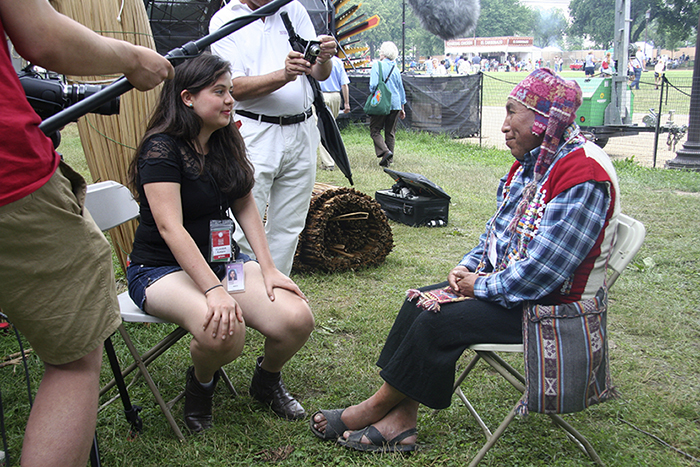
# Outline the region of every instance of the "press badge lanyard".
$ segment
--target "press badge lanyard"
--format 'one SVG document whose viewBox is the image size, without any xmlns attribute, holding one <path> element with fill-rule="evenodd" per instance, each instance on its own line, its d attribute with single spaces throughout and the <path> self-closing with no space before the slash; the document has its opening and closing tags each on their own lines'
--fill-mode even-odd
<svg viewBox="0 0 700 467">
<path fill-rule="evenodd" d="M 222 194 L 214 177 L 208 171 L 207 173 L 213 184 L 219 198 L 220 219 L 213 219 L 209 221 L 210 229 L 210 249 L 209 261 L 213 263 L 226 263 L 226 282 L 228 292 L 244 291 L 244 278 L 243 261 L 236 259 L 237 248 L 233 238 L 233 234 L 235 227 L 233 220 L 227 217 L 222 198 Z"/>
</svg>

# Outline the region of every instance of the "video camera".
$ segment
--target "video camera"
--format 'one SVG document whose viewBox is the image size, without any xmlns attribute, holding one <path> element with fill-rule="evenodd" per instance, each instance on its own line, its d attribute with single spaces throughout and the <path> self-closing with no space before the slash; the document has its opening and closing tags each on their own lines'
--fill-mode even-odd
<svg viewBox="0 0 700 467">
<path fill-rule="evenodd" d="M 17 74 L 24 89 L 27 99 L 32 107 L 43 120 L 76 103 L 102 90 L 106 85 L 77 84 L 73 85 L 67 84 L 64 77 L 54 72 L 47 71 L 39 72 L 35 66 L 30 64 Z M 91 112 L 103 115 L 113 115 L 119 113 L 120 101 L 118 97 L 96 109 Z"/>
<path fill-rule="evenodd" d="M 23 87 L 27 100 L 38 115 L 44 120 L 66 108 L 102 90 L 106 85 L 99 85 L 79 84 L 71 85 L 67 84 L 64 77 L 54 72 L 46 71 L 39 71 L 35 66 L 30 64 L 18 73 L 18 77 Z M 116 98 L 104 104 L 91 112 L 103 115 L 111 115 L 118 114 L 120 110 L 120 99 L 118 95 Z M 58 148 L 60 141 L 60 133 L 57 131 L 49 136 L 54 144 L 54 148 Z"/>
</svg>

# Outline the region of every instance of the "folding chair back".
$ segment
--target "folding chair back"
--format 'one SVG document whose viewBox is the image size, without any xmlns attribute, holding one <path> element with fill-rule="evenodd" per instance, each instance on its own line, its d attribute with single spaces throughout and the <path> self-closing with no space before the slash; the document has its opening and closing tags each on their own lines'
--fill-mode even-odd
<svg viewBox="0 0 700 467">
<path fill-rule="evenodd" d="M 85 205 L 98 227 L 103 231 L 107 231 L 139 216 L 139 206 L 128 188 L 117 182 L 109 180 L 89 185 L 87 189 L 87 193 Z"/>
<path fill-rule="evenodd" d="M 609 289 L 615 282 L 632 260 L 642 245 L 646 234 L 646 229 L 642 223 L 624 214 L 620 214 L 619 217 L 616 239 L 609 261 L 608 266 L 609 274 L 607 283 Z"/>
<path fill-rule="evenodd" d="M 472 460 L 469 466 L 474 467 L 481 461 L 515 417 L 517 403 L 493 433 L 482 419 L 465 395 L 461 388 L 462 383 L 480 360 L 488 364 L 522 394 L 526 383 L 524 376 L 497 354 L 497 352 L 516 353 L 523 353 L 523 344 L 496 344 L 484 343 L 470 346 L 469 349 L 474 351 L 475 355 L 456 380 L 454 387 L 454 391 L 464 404 L 475 419 L 485 435 L 487 441 L 476 456 Z M 645 229 L 642 223 L 624 214 L 620 214 L 615 242 L 608 263 L 609 274 L 608 279 L 608 287 L 612 286 L 632 260 L 641 247 L 645 237 Z M 586 438 L 558 415 L 554 414 L 548 414 L 555 424 L 564 430 L 569 438 L 598 465 L 604 465 L 593 447 Z"/>
<path fill-rule="evenodd" d="M 128 188 L 114 181 L 104 181 L 88 186 L 85 205 L 98 226 L 103 232 L 137 217 L 139 213 L 139 206 Z M 135 361 L 122 371 L 117 368 L 114 375 L 120 372 L 122 379 L 132 373 L 135 369 L 139 370 L 131 384 L 141 375 L 145 380 L 176 436 L 183 442 L 184 437 L 171 412 L 172 406 L 184 396 L 184 391 L 168 403 L 163 399 L 146 366 L 156 359 L 187 334 L 186 330 L 179 326 L 146 352 L 139 353 L 122 322 L 118 329 Z M 134 323 L 149 323 L 172 324 L 164 320 L 146 313 L 139 308 L 131 299 L 127 291 L 118 295 L 121 316 L 123 321 Z M 113 387 L 119 384 L 115 378 L 104 386 L 100 392 L 100 397 Z M 235 396 L 236 392 L 222 367 L 222 379 Z M 115 399 L 111 399 L 106 405 Z"/>
</svg>

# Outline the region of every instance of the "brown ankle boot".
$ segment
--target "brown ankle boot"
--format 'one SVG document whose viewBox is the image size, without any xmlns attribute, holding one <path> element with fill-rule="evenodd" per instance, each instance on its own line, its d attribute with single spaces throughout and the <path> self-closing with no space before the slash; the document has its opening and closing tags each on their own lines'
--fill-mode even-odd
<svg viewBox="0 0 700 467">
<path fill-rule="evenodd" d="M 288 420 L 295 420 L 304 418 L 306 414 L 305 410 L 297 400 L 292 397 L 286 389 L 282 380 L 280 372 L 272 373 L 261 368 L 261 363 L 264 357 L 258 357 L 249 392 L 251 396 L 260 402 L 268 406 L 279 416 Z"/>
<path fill-rule="evenodd" d="M 192 432 L 199 432 L 208 429 L 212 427 L 212 403 L 215 387 L 220 377 L 220 371 L 214 373 L 213 384 L 210 388 L 204 388 L 196 378 L 194 372 L 194 367 L 190 367 L 187 371 L 185 392 L 184 415 L 184 419 L 188 429 Z"/>
</svg>

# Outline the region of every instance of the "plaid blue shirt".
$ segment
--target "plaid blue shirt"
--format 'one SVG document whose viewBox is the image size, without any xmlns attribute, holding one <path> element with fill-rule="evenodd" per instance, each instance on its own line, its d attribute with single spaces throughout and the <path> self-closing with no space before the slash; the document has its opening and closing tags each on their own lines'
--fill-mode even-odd
<svg viewBox="0 0 700 467">
<path fill-rule="evenodd" d="M 568 279 L 591 250 L 605 223 L 610 197 L 605 184 L 589 181 L 575 186 L 561 193 L 547 203 L 537 234 L 528 244 L 526 257 L 493 274 L 477 278 L 474 288 L 475 297 L 494 302 L 510 309 L 528 300 L 538 300 L 554 291 Z M 512 180 L 507 204 L 503 205 L 503 188 L 507 177 L 502 178 L 497 195 L 499 208 L 489 224 L 495 239 L 495 252 L 498 264 L 505 258 L 512 234 L 507 228 L 513 217 L 524 187 L 532 180 L 535 162 L 539 153 L 539 147 L 526 155 L 521 163 L 523 169 L 519 176 Z M 478 245 L 463 257 L 459 264 L 474 272 L 482 259 L 486 264 L 483 272 L 493 271 L 493 265 L 489 263 L 487 248 L 488 229 L 480 238 Z M 571 152 L 564 150 L 564 154 Z"/>
</svg>

